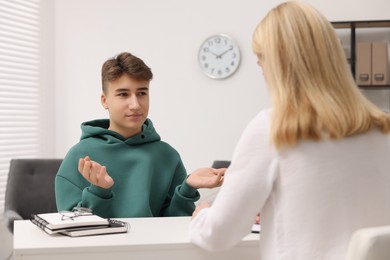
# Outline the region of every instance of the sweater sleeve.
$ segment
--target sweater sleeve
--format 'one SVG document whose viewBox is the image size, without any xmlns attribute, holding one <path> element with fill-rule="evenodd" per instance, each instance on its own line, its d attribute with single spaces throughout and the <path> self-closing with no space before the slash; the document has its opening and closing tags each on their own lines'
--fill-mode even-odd
<svg viewBox="0 0 390 260">
<path fill-rule="evenodd" d="M 170 191 L 164 205 L 161 216 L 191 216 L 195 208 L 195 202 L 200 198 L 200 194 L 197 190 L 186 183 L 187 174 L 183 164 L 181 160 L 176 168 Z"/>
<path fill-rule="evenodd" d="M 232 162 L 225 175 L 224 182 L 211 208 L 202 209 L 195 218 L 191 221 L 189 230 L 190 234 L 190 240 L 195 244 L 201 247 L 212 251 L 225 250 L 231 248 L 241 241 L 243 237 L 250 233 L 253 224 L 256 216 L 260 211 L 269 196 L 270 196 L 277 171 L 277 159 L 276 154 L 269 144 L 267 114 L 260 113 L 247 127 L 243 133 L 236 147 Z"/>
<path fill-rule="evenodd" d="M 74 152 L 71 149 L 64 159 L 55 178 L 55 190 L 57 209 L 58 211 L 63 210 L 71 210 L 76 206 L 91 208 L 94 214 L 104 217 L 113 217 L 108 214 L 113 211 L 111 210 L 111 201 L 113 197 L 112 189 L 105 189 L 92 185 L 86 180 L 83 177 L 78 170 L 78 159 L 86 156 Z"/>
</svg>

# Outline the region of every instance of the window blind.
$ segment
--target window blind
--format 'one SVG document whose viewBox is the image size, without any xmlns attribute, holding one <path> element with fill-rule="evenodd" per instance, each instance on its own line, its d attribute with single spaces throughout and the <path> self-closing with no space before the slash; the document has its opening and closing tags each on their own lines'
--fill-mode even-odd
<svg viewBox="0 0 390 260">
<path fill-rule="evenodd" d="M 39 0 L 0 0 L 0 219 L 3 218 L 4 206 L 4 201 L 9 164 L 12 158 L 28 158 L 37 157 L 39 152 L 39 134 L 40 74 L 40 5 Z"/>
</svg>

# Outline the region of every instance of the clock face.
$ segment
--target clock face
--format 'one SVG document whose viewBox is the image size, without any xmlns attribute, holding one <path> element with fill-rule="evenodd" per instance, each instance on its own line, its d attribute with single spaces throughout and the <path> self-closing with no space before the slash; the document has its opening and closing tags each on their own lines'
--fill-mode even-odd
<svg viewBox="0 0 390 260">
<path fill-rule="evenodd" d="M 240 52 L 238 46 L 229 36 L 222 34 L 217 34 L 219 35 L 214 35 L 206 39 L 202 44 L 199 50 L 198 58 L 200 67 L 205 74 L 211 78 L 216 79 L 223 79 L 228 77 L 235 73 L 239 66 L 240 62 Z"/>
</svg>

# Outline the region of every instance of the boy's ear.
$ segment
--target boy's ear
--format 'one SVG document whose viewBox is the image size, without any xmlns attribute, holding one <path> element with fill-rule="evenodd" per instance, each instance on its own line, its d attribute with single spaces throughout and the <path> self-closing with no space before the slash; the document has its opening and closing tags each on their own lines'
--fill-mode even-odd
<svg viewBox="0 0 390 260">
<path fill-rule="evenodd" d="M 102 106 L 106 109 L 108 109 L 108 105 L 106 97 L 104 93 L 102 93 L 101 96 L 101 102 Z"/>
</svg>

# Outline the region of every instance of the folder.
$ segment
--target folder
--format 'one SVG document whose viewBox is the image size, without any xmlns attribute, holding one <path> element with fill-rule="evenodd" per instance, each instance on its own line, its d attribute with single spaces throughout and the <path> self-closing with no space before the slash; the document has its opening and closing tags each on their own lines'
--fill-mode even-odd
<svg viewBox="0 0 390 260">
<path fill-rule="evenodd" d="M 368 86 L 372 84 L 372 78 L 371 74 L 372 68 L 372 43 L 368 42 L 358 42 L 356 45 L 356 68 L 355 72 L 356 76 L 356 81 L 357 85 L 364 86 Z"/>
<path fill-rule="evenodd" d="M 372 85 L 389 85 L 390 81 L 389 80 L 389 73 L 388 50 L 388 46 L 387 42 L 373 42 L 372 45 Z"/>
</svg>

